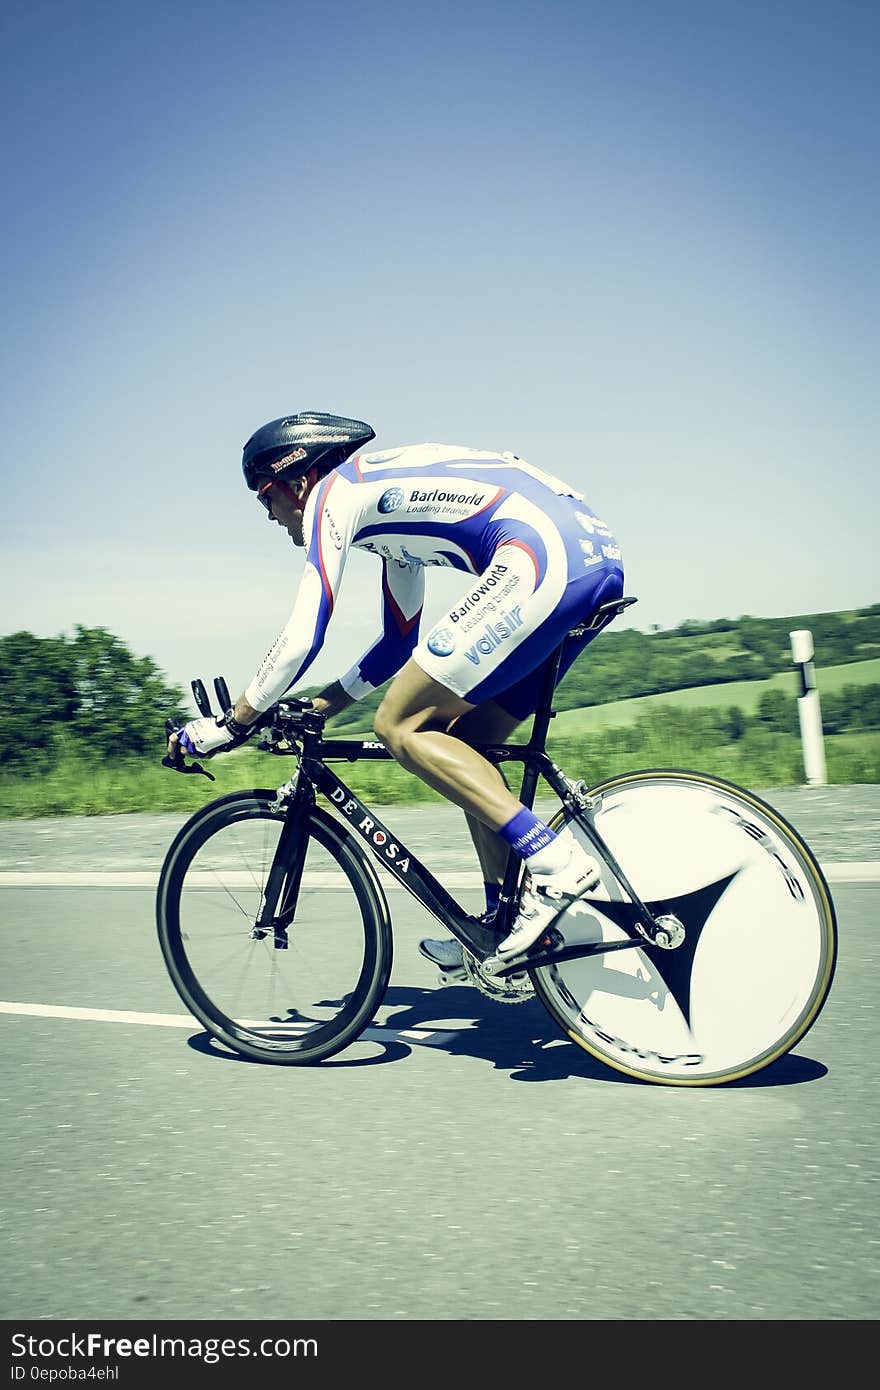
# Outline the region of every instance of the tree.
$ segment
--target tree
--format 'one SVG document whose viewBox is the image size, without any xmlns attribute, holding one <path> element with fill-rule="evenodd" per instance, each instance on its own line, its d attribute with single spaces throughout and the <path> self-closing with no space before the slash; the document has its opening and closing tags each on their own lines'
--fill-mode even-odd
<svg viewBox="0 0 880 1390">
<path fill-rule="evenodd" d="M 732 741 L 738 741 L 744 736 L 746 729 L 746 718 L 742 709 L 738 706 L 730 706 L 727 710 L 726 721 L 728 738 Z"/>
<path fill-rule="evenodd" d="M 184 696 L 180 688 L 169 686 L 151 658 L 134 656 L 120 640 L 103 628 L 87 628 L 77 625 L 70 649 L 77 702 L 72 728 L 74 735 L 96 751 L 139 754 L 154 750 L 164 739 L 164 722 L 167 717 L 184 718 Z"/>
<path fill-rule="evenodd" d="M 850 683 L 838 691 L 822 695 L 821 704 L 823 726 L 825 733 L 838 733 L 850 730 L 866 731 L 880 728 L 880 685 L 857 686 Z"/>
<path fill-rule="evenodd" d="M 134 656 L 122 641 L 104 629 L 77 626 L 74 638 L 41 638 L 24 631 L 0 639 L 0 765 L 31 767 L 54 752 L 62 735 L 74 738 L 85 750 L 101 754 L 154 752 L 164 744 L 164 721 L 170 717 L 182 720 L 186 718 L 183 691 L 167 684 L 151 658 Z"/>
<path fill-rule="evenodd" d="M 757 713 L 759 721 L 768 728 L 779 732 L 796 733 L 799 728 L 795 701 L 781 690 L 771 687 L 760 696 Z"/>
<path fill-rule="evenodd" d="M 17 764 L 33 761 L 51 748 L 59 729 L 73 717 L 78 702 L 69 647 L 63 638 L 40 638 L 25 630 L 0 638 L 0 765 Z"/>
</svg>

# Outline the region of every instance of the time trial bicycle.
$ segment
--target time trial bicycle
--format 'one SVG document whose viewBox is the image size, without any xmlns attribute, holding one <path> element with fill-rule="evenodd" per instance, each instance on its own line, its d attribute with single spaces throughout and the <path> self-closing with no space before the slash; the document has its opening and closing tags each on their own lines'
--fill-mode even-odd
<svg viewBox="0 0 880 1390">
<path fill-rule="evenodd" d="M 547 934 L 521 956 L 500 958 L 495 950 L 516 916 L 523 875 L 521 860 L 510 854 L 497 916 L 491 924 L 465 909 L 405 844 L 329 764 L 391 758 L 378 740 L 324 738 L 324 719 L 305 699 L 282 699 L 266 717 L 258 747 L 295 760 L 294 774 L 279 787 L 235 791 L 204 806 L 182 826 L 165 857 L 157 893 L 157 932 L 171 979 L 186 1006 L 216 1040 L 248 1059 L 291 1066 L 319 1063 L 352 1044 L 372 1022 L 385 994 L 392 966 L 392 927 L 388 900 L 373 859 L 424 906 L 463 947 L 463 965 L 444 979 L 464 980 L 500 1003 L 539 999 L 563 1033 L 601 1062 L 641 1081 L 691 1087 L 735 1082 L 772 1064 L 804 1038 L 829 995 L 837 953 L 837 929 L 831 893 L 814 855 L 793 827 L 754 793 L 710 774 L 665 768 L 627 772 L 592 786 L 568 776 L 545 751 L 562 646 L 550 660 L 528 743 L 479 746 L 498 767 L 522 763 L 521 802 L 531 808 L 541 781 L 559 802 L 551 828 L 569 827 L 601 864 L 601 884 L 565 912 Z M 603 605 L 580 629 L 603 626 L 635 599 Z M 192 682 L 201 713 L 212 711 L 202 681 Z M 162 762 L 181 771 L 205 771 L 180 756 Z M 229 706 L 228 687 L 220 677 L 214 683 L 222 710 Z"/>
</svg>

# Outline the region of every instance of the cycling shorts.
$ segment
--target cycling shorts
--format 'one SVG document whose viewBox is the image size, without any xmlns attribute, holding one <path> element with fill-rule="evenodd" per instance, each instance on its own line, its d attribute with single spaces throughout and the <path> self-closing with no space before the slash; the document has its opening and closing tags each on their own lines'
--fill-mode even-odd
<svg viewBox="0 0 880 1390">
<path fill-rule="evenodd" d="M 537 527 L 522 525 L 494 551 L 489 564 L 416 646 L 411 656 L 427 675 L 474 706 L 492 699 L 516 719 L 525 719 L 537 706 L 543 684 L 543 667 L 556 648 L 564 644 L 558 680 L 601 628 L 569 637 L 570 630 L 590 619 L 600 605 L 623 596 L 623 571 L 618 544 L 605 525 L 583 511 L 573 502 L 562 526 L 547 519 Z"/>
</svg>

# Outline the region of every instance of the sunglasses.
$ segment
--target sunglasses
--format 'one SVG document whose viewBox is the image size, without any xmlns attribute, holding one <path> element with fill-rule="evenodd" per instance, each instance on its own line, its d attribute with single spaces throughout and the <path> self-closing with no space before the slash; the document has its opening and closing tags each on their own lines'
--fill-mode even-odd
<svg viewBox="0 0 880 1390">
<path fill-rule="evenodd" d="M 257 497 L 263 507 L 267 510 L 270 520 L 272 517 L 270 490 L 274 485 L 277 480 L 271 479 L 258 488 Z"/>
<path fill-rule="evenodd" d="M 268 479 L 257 491 L 257 497 L 263 507 L 267 510 L 270 520 L 274 519 L 272 511 L 270 490 L 274 487 L 280 486 L 284 491 L 297 510 L 301 510 L 299 497 L 282 479 Z"/>
<path fill-rule="evenodd" d="M 283 488 L 285 495 L 295 508 L 296 512 L 301 512 L 306 504 L 306 499 L 309 494 L 309 488 L 301 497 L 284 478 L 267 478 L 266 482 L 257 489 L 257 501 L 266 508 L 271 522 L 277 520 L 272 514 L 272 507 L 271 488 Z M 312 487 L 317 480 L 317 470 L 312 470 L 306 476 L 306 480 Z"/>
</svg>

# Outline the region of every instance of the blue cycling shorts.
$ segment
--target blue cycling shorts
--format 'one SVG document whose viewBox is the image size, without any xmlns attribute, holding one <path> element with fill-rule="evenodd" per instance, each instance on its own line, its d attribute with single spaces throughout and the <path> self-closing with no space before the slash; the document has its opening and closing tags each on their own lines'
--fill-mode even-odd
<svg viewBox="0 0 880 1390">
<path fill-rule="evenodd" d="M 601 629 L 569 637 L 570 630 L 589 619 L 600 605 L 623 596 L 623 571 L 619 546 L 605 524 L 571 498 L 571 507 L 553 517 L 534 517 L 510 527 L 484 570 L 416 646 L 412 657 L 426 674 L 474 706 L 492 699 L 516 719 L 525 719 L 537 706 L 543 683 L 543 666 L 556 649 L 564 643 L 558 680 Z"/>
</svg>

